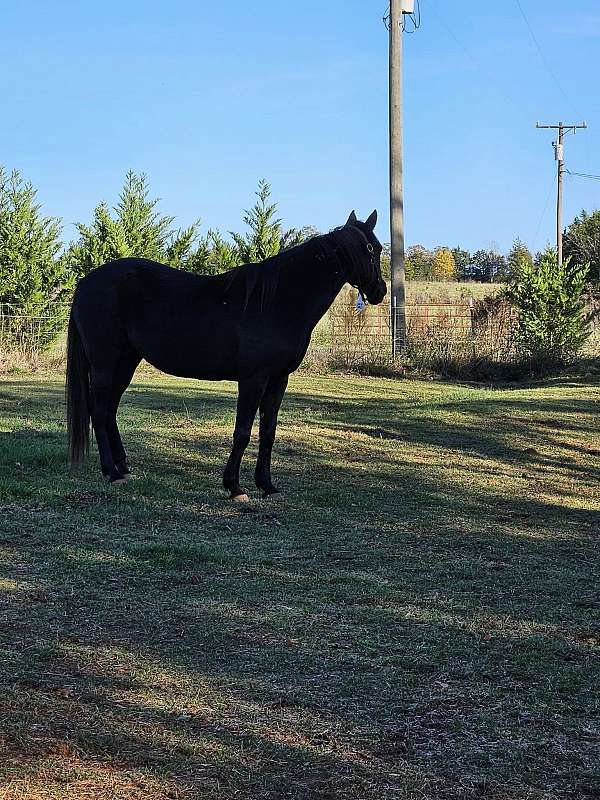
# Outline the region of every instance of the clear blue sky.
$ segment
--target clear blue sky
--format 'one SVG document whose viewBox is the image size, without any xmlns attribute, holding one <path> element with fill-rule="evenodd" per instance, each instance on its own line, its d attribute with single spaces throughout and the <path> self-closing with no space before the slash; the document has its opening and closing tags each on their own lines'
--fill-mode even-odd
<svg viewBox="0 0 600 800">
<path fill-rule="evenodd" d="M 378 207 L 380 239 L 387 240 L 387 34 L 381 20 L 386 3 L 349 0 L 250 3 L 232 0 L 226 4 L 186 0 L 106 0 L 102 3 L 27 0 L 4 7 L 0 75 L 3 110 L 0 131 L 0 164 L 19 169 L 36 184 L 45 212 L 63 217 L 67 239 L 73 235 L 72 221 L 87 221 L 100 198 L 114 203 L 126 169 L 148 172 L 153 192 L 164 199 L 161 208 L 184 224 L 200 216 L 204 227 L 239 228 L 241 210 L 250 204 L 258 178 L 268 178 L 287 226 L 317 225 L 322 231 L 342 222 L 354 206 L 361 217 Z M 550 65 L 543 62 L 514 0 L 501 2 L 422 0 L 422 29 L 405 39 L 406 130 L 405 134 L 407 243 L 462 245 L 474 249 L 495 243 L 505 251 L 517 235 L 537 249 L 553 238 L 553 160 L 551 132 L 535 131 L 535 122 L 588 120 L 590 129 L 567 140 L 567 168 L 600 175 L 600 9 L 598 1 L 520 0 Z M 600 181 L 566 180 L 566 221 L 582 208 L 600 208 Z M 550 70 L 560 77 L 561 91 Z"/>
</svg>

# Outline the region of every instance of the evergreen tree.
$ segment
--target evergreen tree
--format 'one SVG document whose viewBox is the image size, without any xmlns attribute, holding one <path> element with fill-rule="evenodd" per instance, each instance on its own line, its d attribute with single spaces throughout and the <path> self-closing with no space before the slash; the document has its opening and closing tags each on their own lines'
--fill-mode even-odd
<svg viewBox="0 0 600 800">
<path fill-rule="evenodd" d="M 505 276 L 506 270 L 506 260 L 502 255 L 493 250 L 479 250 L 472 255 L 471 262 L 469 269 L 471 279 L 483 282 L 491 282 L 496 280 L 500 280 Z"/>
<path fill-rule="evenodd" d="M 451 251 L 455 261 L 457 281 L 468 279 L 469 273 L 469 266 L 471 263 L 471 256 L 470 252 L 459 247 L 454 247 Z"/>
<path fill-rule="evenodd" d="M 541 371 L 561 364 L 577 353 L 589 335 L 589 320 L 586 313 L 585 283 L 588 266 L 575 264 L 569 258 L 559 267 L 555 250 L 549 247 L 536 266 L 525 256 L 516 265 L 515 276 L 507 292 L 509 298 L 518 309 L 519 317 L 516 341 L 519 351 L 530 359 L 535 369 Z"/>
<path fill-rule="evenodd" d="M 294 229 L 283 231 L 280 219 L 276 217 L 278 204 L 269 202 L 271 193 L 271 187 L 265 180 L 261 180 L 256 193 L 257 199 L 255 205 L 244 213 L 244 221 L 250 230 L 246 234 L 231 232 L 239 259 L 239 263 L 253 263 L 264 260 L 277 254 L 283 250 L 298 244 L 304 239 L 302 232 Z"/>
<path fill-rule="evenodd" d="M 300 230 L 301 241 L 305 241 L 322 235 L 321 231 L 313 225 L 304 225 Z"/>
<path fill-rule="evenodd" d="M 518 238 L 514 241 L 513 245 L 506 258 L 506 270 L 508 279 L 516 275 L 520 268 L 521 262 L 526 261 L 529 265 L 533 265 L 533 256 L 525 244 Z"/>
<path fill-rule="evenodd" d="M 59 223 L 56 219 L 43 217 L 40 212 L 40 206 L 36 201 L 36 192 L 31 183 L 25 182 L 17 170 L 10 175 L 0 166 L 0 304 L 5 306 L 4 311 L 10 316 L 19 315 L 35 318 L 36 324 L 27 330 L 21 330 L 20 343 L 45 347 L 64 325 L 66 313 L 60 302 L 68 298 L 73 288 L 75 277 L 60 254 L 62 248 Z M 25 341 L 29 335 L 36 341 Z"/>
<path fill-rule="evenodd" d="M 210 230 L 204 240 L 204 245 L 206 249 L 206 257 L 204 265 L 204 269 L 194 271 L 200 271 L 210 274 L 217 274 L 228 270 L 238 266 L 241 262 L 239 253 L 236 245 L 225 240 L 217 230 Z"/>
<path fill-rule="evenodd" d="M 563 241 L 563 250 L 565 258 L 570 257 L 575 263 L 582 264 L 589 263 L 589 278 L 597 281 L 600 280 L 600 210 L 596 210 L 590 214 L 583 210 L 580 216 L 576 218 L 566 231 Z"/>
<path fill-rule="evenodd" d="M 174 217 L 161 215 L 157 210 L 159 199 L 150 199 L 146 175 L 137 175 L 130 171 L 126 177 L 113 218 L 106 203 L 99 203 L 94 212 L 94 220 L 89 226 L 82 223 L 76 224 L 81 238 L 67 252 L 68 261 L 80 276 L 110 260 L 123 257 L 141 257 L 156 260 L 178 268 L 185 268 L 189 265 L 197 270 L 203 262 L 203 246 L 195 247 L 198 241 L 198 222 L 183 230 L 173 230 Z"/>
</svg>

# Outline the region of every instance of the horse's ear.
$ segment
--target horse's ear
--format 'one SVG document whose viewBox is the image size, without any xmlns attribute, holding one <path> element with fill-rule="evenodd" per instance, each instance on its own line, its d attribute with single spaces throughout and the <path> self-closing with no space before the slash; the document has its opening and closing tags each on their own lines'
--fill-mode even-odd
<svg viewBox="0 0 600 800">
<path fill-rule="evenodd" d="M 377 221 L 378 215 L 376 210 L 375 209 L 366 221 L 365 224 L 371 231 L 374 231 Z"/>
<path fill-rule="evenodd" d="M 353 225 L 358 221 L 354 209 L 350 214 L 346 223 L 346 225 Z"/>
</svg>

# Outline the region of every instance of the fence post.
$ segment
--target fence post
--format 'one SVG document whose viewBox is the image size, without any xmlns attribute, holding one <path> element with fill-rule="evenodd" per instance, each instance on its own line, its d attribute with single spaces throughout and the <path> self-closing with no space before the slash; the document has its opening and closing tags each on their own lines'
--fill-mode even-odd
<svg viewBox="0 0 600 800">
<path fill-rule="evenodd" d="M 474 310 L 474 301 L 473 297 L 469 297 L 469 307 L 470 329 L 470 333 L 472 352 L 472 357 L 475 358 L 476 354 L 475 333 Z"/>
</svg>

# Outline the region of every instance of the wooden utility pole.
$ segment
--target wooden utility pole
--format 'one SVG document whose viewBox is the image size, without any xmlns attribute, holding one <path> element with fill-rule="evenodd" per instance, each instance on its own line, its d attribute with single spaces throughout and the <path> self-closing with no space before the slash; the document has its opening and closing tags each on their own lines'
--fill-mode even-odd
<svg viewBox="0 0 600 800">
<path fill-rule="evenodd" d="M 406 343 L 405 278 L 404 209 L 403 186 L 403 118 L 402 114 L 403 88 L 402 66 L 403 52 L 403 16 L 407 0 L 391 0 L 389 20 L 389 121 L 390 153 L 390 216 L 391 238 L 391 296 L 390 303 L 392 346 L 392 356 L 395 357 Z"/>
<path fill-rule="evenodd" d="M 559 266 L 562 266 L 563 260 L 563 189 L 564 163 L 564 137 L 565 131 L 572 131 L 574 134 L 577 129 L 586 129 L 588 125 L 584 122 L 580 124 L 566 125 L 561 122 L 557 125 L 544 125 L 536 124 L 536 128 L 541 129 L 549 129 L 558 130 L 558 137 L 557 141 L 553 143 L 555 150 L 555 158 L 557 162 L 557 201 L 556 222 L 557 230 L 556 234 L 557 248 L 557 259 Z"/>
</svg>

